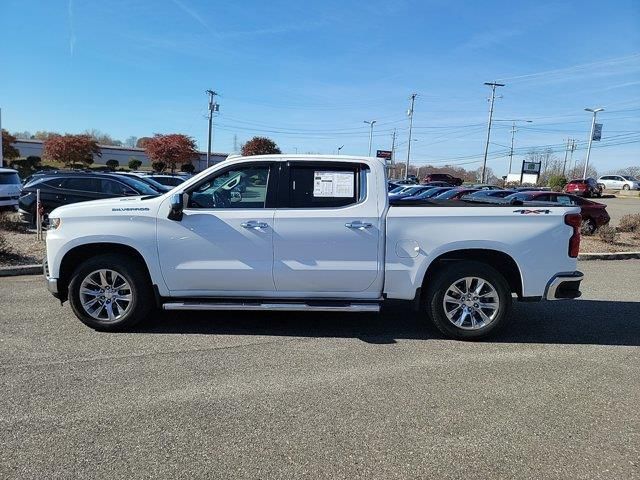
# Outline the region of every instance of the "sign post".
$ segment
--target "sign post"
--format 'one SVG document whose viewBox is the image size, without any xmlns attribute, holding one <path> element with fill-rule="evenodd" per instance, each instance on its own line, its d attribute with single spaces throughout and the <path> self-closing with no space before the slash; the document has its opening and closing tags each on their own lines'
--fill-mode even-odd
<svg viewBox="0 0 640 480">
<path fill-rule="evenodd" d="M 522 184 L 524 179 L 524 175 L 535 175 L 535 183 L 537 183 L 538 178 L 540 174 L 541 168 L 541 162 L 535 162 L 523 160 L 520 180 L 520 184 Z"/>
</svg>

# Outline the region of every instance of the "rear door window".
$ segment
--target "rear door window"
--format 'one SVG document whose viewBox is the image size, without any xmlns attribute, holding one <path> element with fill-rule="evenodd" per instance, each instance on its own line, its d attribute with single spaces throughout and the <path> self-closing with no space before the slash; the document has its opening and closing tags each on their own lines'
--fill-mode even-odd
<svg viewBox="0 0 640 480">
<path fill-rule="evenodd" d="M 359 164 L 352 164 L 330 165 L 320 163 L 307 165 L 293 164 L 289 169 L 289 177 L 288 208 L 328 208 L 343 207 L 355 204 L 364 198 L 365 192 L 363 182 L 364 177 L 361 173 L 363 167 Z"/>
</svg>

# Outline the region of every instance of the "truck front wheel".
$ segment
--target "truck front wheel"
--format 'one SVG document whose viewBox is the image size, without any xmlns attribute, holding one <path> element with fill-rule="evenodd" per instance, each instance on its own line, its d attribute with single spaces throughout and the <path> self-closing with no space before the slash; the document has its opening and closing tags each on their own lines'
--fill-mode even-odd
<svg viewBox="0 0 640 480">
<path fill-rule="evenodd" d="M 436 275 L 427 291 L 426 300 L 426 309 L 436 327 L 448 337 L 460 339 L 478 339 L 493 332 L 505 323 L 511 307 L 511 291 L 504 277 L 490 265 L 480 262 L 462 260 L 450 263 Z"/>
<path fill-rule="evenodd" d="M 75 315 L 84 323 L 93 329 L 105 331 L 117 331 L 133 326 L 145 317 L 153 304 L 153 295 L 146 271 L 137 261 L 123 255 L 113 254 L 104 254 L 85 260 L 75 271 L 69 285 L 69 301 Z"/>
</svg>

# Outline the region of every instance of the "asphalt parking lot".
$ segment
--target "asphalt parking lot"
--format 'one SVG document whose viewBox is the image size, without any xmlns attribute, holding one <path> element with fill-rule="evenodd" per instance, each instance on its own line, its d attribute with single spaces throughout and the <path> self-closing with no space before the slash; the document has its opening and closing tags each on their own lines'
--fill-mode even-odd
<svg viewBox="0 0 640 480">
<path fill-rule="evenodd" d="M 603 203 L 607 205 L 607 211 L 611 218 L 610 224 L 613 226 L 617 226 L 622 216 L 629 214 L 640 214 L 640 198 L 636 197 L 630 197 L 618 196 L 620 197 L 604 198 L 595 198 L 591 200 L 599 203 Z"/>
<path fill-rule="evenodd" d="M 47 293 L 40 277 L 0 278 L 0 479 L 82 478 L 411 478 L 624 479 L 640 477 L 640 260 L 602 262 L 582 262 L 584 298 L 578 301 L 516 304 L 512 322 L 498 337 L 477 344 L 445 340 L 418 318 L 403 311 L 391 311 L 380 317 L 371 315 L 241 313 L 158 315 L 135 332 L 117 334 L 97 333 L 85 327 Z"/>
</svg>

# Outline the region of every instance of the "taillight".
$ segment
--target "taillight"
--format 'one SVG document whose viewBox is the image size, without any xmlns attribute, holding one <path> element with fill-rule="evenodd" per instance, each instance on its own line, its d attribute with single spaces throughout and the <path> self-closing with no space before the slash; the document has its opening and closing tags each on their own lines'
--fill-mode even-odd
<svg viewBox="0 0 640 480">
<path fill-rule="evenodd" d="M 573 233 L 569 240 L 568 255 L 573 258 L 577 257 L 579 253 L 580 241 L 580 229 L 582 221 L 581 215 L 576 213 L 577 214 L 566 214 L 564 218 L 565 224 L 571 226 L 573 229 Z"/>
</svg>

